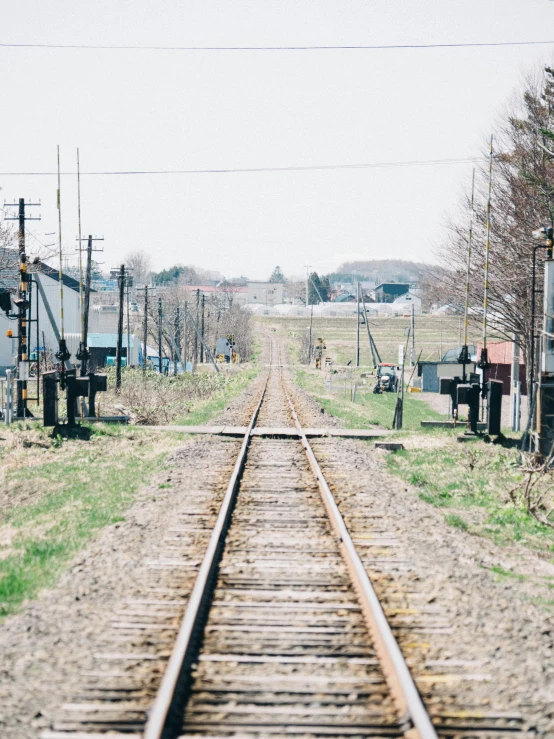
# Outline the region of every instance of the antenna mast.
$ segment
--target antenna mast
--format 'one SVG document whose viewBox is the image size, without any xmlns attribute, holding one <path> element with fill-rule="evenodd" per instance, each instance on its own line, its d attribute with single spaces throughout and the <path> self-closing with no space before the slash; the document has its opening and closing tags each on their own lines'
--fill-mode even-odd
<svg viewBox="0 0 554 739">
<path fill-rule="evenodd" d="M 488 361 L 487 342 L 488 294 L 489 296 L 489 266 L 490 244 L 491 216 L 492 178 L 493 150 L 493 136 L 491 135 L 490 145 L 489 168 L 488 198 L 487 205 L 486 233 L 485 256 L 484 290 L 483 313 L 483 345 L 479 362 L 479 366 L 483 371 L 483 392 L 485 388 L 485 372 L 491 366 Z"/>
<path fill-rule="evenodd" d="M 82 340 L 84 343 L 84 313 L 83 290 L 83 276 L 82 253 L 81 213 L 81 202 L 80 179 L 79 147 L 77 150 L 77 185 L 78 207 L 78 244 L 79 266 L 79 279 L 80 315 Z"/>
<path fill-rule="evenodd" d="M 471 259 L 472 252 L 473 230 L 474 208 L 475 172 L 473 168 L 472 177 L 471 204 L 470 211 L 468 242 L 467 267 L 466 276 L 466 290 L 464 316 L 464 339 L 459 358 L 459 362 L 463 364 L 463 373 L 462 382 L 466 383 L 466 365 L 469 361 L 468 340 L 468 321 L 470 293 Z"/>
<path fill-rule="evenodd" d="M 62 240 L 61 198 L 60 154 L 60 149 L 58 144 L 57 149 L 57 181 L 58 185 L 57 194 L 58 219 L 59 233 L 59 276 L 60 298 L 60 330 L 59 349 L 55 356 L 60 361 L 61 369 L 60 386 L 63 391 L 66 385 L 66 361 L 70 359 L 70 354 L 67 349 L 64 332 L 63 290 L 63 263 Z"/>
</svg>

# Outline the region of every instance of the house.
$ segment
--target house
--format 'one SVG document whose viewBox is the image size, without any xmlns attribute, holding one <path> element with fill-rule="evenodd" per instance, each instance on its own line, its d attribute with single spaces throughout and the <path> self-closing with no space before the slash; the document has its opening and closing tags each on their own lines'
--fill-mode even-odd
<svg viewBox="0 0 554 739">
<path fill-rule="evenodd" d="M 376 286 L 374 292 L 376 302 L 388 303 L 392 302 L 397 298 L 409 292 L 410 288 L 410 283 L 403 283 L 385 282 L 387 283 L 382 283 Z"/>
<path fill-rule="evenodd" d="M 28 313 L 30 320 L 30 334 L 29 351 L 31 355 L 40 346 L 53 354 L 57 351 L 61 322 L 61 307 L 59 271 L 39 261 L 28 274 L 31 281 L 31 303 Z M 66 274 L 62 274 L 64 327 L 64 333 L 79 333 L 81 328 L 79 282 Z M 0 372 L 4 374 L 6 368 L 14 368 L 17 356 L 17 339 L 5 336 L 9 329 L 16 335 L 17 331 L 16 311 L 12 308 L 12 316 L 8 317 L 4 312 L 0 310 Z M 16 290 L 18 266 L 14 265 L 13 270 L 14 276 L 13 281 L 8 279 L 4 271 L 2 282 L 5 289 L 12 291 Z M 38 298 L 38 324 L 37 320 L 37 296 Z"/>
<path fill-rule="evenodd" d="M 250 281 L 247 284 L 247 303 L 252 304 L 262 304 L 270 306 L 283 303 L 283 283 L 262 282 Z"/>
<path fill-rule="evenodd" d="M 329 302 L 335 303 L 356 302 L 357 300 L 356 296 L 351 294 L 345 293 L 344 293 L 335 298 L 331 301 Z"/>
<path fill-rule="evenodd" d="M 414 292 L 408 291 L 392 301 L 393 311 L 400 313 L 411 313 L 413 305 L 414 314 L 418 315 L 422 313 L 422 303 L 421 298 L 417 296 Z"/>
<path fill-rule="evenodd" d="M 117 351 L 117 333 L 104 333 L 90 332 L 87 337 L 87 345 L 90 353 L 89 370 L 95 370 L 115 363 Z M 130 352 L 127 351 L 127 334 L 125 330 L 122 335 L 122 366 L 136 366 L 142 363 L 142 355 L 141 344 L 133 334 L 129 335 Z M 81 333 L 68 333 L 66 337 L 67 346 L 73 358 L 77 352 L 81 338 Z"/>
<path fill-rule="evenodd" d="M 487 380 L 497 380 L 503 382 L 502 395 L 510 395 L 513 342 L 509 341 L 500 341 L 498 342 L 487 342 L 487 348 L 488 360 L 491 365 L 485 376 Z M 521 395 L 527 395 L 526 373 L 526 369 L 522 353 L 520 351 L 518 360 L 519 364 L 519 380 L 521 383 Z M 479 343 L 477 350 L 477 357 L 481 357 L 482 343 Z"/>
<path fill-rule="evenodd" d="M 188 299 L 191 304 L 189 307 L 192 311 L 191 305 L 195 302 L 196 294 L 204 295 L 207 299 L 213 296 L 224 298 L 228 304 L 233 303 L 243 305 L 248 302 L 248 289 L 244 286 L 229 284 L 218 285 L 185 285 L 181 287 L 191 295 Z M 160 290 L 157 286 L 155 290 Z"/>
</svg>

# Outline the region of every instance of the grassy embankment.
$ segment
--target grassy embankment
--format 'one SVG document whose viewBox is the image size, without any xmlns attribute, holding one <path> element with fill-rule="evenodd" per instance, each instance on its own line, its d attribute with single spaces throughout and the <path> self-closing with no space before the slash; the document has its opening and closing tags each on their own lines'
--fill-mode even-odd
<svg viewBox="0 0 554 739">
<path fill-rule="evenodd" d="M 312 394 L 322 408 L 328 413 L 337 418 L 348 428 L 370 428 L 377 425 L 388 429 L 392 428 L 396 399 L 396 393 L 372 394 L 371 385 L 364 387 L 357 393 L 356 402 L 351 402 L 349 385 L 345 396 L 339 380 L 335 380 L 335 392 L 325 386 L 324 373 L 313 370 L 296 369 L 296 381 L 298 385 Z M 412 431 L 420 428 L 420 421 L 425 420 L 444 420 L 442 416 L 432 409 L 415 394 L 408 393 L 404 395 L 403 429 Z"/>
<path fill-rule="evenodd" d="M 85 428 L 78 438 L 63 438 L 33 422 L 15 424 L 0 431 L 0 604 L 0 618 L 16 611 L 24 600 L 35 596 L 41 588 L 52 585 L 75 553 L 84 547 L 99 529 L 123 519 L 125 510 L 132 504 L 138 490 L 163 469 L 169 452 L 187 438 L 185 434 L 153 431 L 136 427 L 95 424 Z M 185 417 L 175 419 L 175 423 L 202 424 L 218 413 L 247 386 L 260 369 L 257 365 L 250 365 L 229 375 L 222 375 L 200 399 L 188 398 Z"/>
</svg>

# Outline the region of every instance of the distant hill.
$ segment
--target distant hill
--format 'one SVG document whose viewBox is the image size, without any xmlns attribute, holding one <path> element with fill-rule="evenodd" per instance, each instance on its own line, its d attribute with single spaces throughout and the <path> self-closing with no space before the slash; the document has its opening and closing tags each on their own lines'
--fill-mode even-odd
<svg viewBox="0 0 554 739">
<path fill-rule="evenodd" d="M 346 262 L 340 265 L 336 272 L 331 273 L 327 276 L 331 282 L 351 282 L 353 273 L 355 279 L 362 279 L 373 280 L 377 283 L 388 282 L 417 282 L 420 278 L 424 268 L 424 264 L 407 260 L 386 259 L 382 260 L 374 260 Z"/>
</svg>

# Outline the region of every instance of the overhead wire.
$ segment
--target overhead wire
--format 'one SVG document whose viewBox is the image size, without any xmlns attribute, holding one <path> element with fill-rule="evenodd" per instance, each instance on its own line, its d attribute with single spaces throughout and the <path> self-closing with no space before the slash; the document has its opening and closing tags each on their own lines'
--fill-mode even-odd
<svg viewBox="0 0 554 739">
<path fill-rule="evenodd" d="M 121 176 L 144 175 L 177 175 L 200 174 L 222 174 L 245 173 L 321 171 L 366 169 L 377 168 L 422 166 L 461 164 L 476 162 L 480 158 L 473 157 L 459 158 L 402 161 L 325 165 L 289 166 L 277 167 L 250 167 L 189 169 L 170 170 L 166 169 L 154 170 L 115 170 L 80 172 L 80 176 Z M 58 174 L 55 172 L 35 172 L 0 172 L 0 176 L 51 176 Z M 67 171 L 60 174 L 75 176 L 75 172 Z"/>
<path fill-rule="evenodd" d="M 89 50 L 172 51 L 316 51 L 339 50 L 390 50 L 468 48 L 524 46 L 546 45 L 554 44 L 554 41 L 546 40 L 532 40 L 528 41 L 472 42 L 405 44 L 353 44 L 321 45 L 291 45 L 259 46 L 174 46 L 152 45 L 122 45 L 100 44 L 65 44 L 43 43 L 0 43 L 0 48 Z"/>
</svg>

